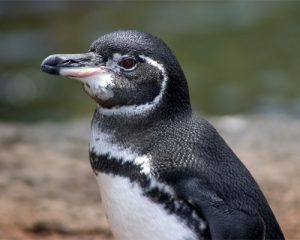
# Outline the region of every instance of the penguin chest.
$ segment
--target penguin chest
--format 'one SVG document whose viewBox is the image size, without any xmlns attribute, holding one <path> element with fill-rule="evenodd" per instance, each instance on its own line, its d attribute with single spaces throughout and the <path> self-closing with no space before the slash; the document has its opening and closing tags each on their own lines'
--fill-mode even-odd
<svg viewBox="0 0 300 240">
<path fill-rule="evenodd" d="M 99 185 L 102 199 L 102 203 L 108 219 L 109 224 L 116 239 L 121 240 L 132 240 L 136 239 L 143 240 L 157 240 L 161 239 L 168 240 L 192 240 L 197 238 L 194 232 L 190 229 L 175 215 L 167 212 L 161 204 L 154 202 L 144 194 L 143 190 L 139 184 L 130 181 L 129 178 L 110 174 L 100 173 L 97 176 L 97 180 Z"/>
</svg>

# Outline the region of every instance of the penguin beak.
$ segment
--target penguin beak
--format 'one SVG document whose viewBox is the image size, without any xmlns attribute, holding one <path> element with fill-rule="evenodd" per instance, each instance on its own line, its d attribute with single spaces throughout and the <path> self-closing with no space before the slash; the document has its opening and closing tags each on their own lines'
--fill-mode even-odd
<svg viewBox="0 0 300 240">
<path fill-rule="evenodd" d="M 105 69 L 107 70 L 104 65 L 102 58 L 98 55 L 92 52 L 80 54 L 57 54 L 48 56 L 41 64 L 41 70 L 49 74 L 58 75 L 64 76 L 81 80 L 94 75 L 98 74 L 102 72 L 106 72 Z"/>
<path fill-rule="evenodd" d="M 114 85 L 113 81 L 114 79 L 114 72 L 111 68 L 107 67 L 101 56 L 93 52 L 90 52 L 82 54 L 57 54 L 48 56 L 41 64 L 41 70 L 49 74 L 64 76 L 74 79 L 79 80 L 83 85 L 85 92 L 95 100 L 98 104 L 102 104 L 106 101 L 113 97 L 114 94 L 112 89 Z"/>
</svg>

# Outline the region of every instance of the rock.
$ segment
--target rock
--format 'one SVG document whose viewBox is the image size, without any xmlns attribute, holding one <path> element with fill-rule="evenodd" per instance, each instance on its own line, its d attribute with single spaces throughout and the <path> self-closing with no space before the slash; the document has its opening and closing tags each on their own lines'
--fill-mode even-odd
<svg viewBox="0 0 300 240">
<path fill-rule="evenodd" d="M 40 239 L 41 235 L 45 239 L 112 239 L 103 213 L 100 206 L 100 197 L 97 185 L 92 172 L 88 158 L 88 142 L 90 121 L 86 119 L 63 123 L 44 123 L 24 124 L 0 123 L 0 239 Z M 300 191 L 299 187 L 300 179 L 300 150 L 299 146 L 300 138 L 300 120 L 284 116 L 229 116 L 217 118 L 210 118 L 214 125 L 255 177 L 268 199 L 287 238 L 293 239 L 300 238 L 299 220 L 300 208 Z"/>
</svg>

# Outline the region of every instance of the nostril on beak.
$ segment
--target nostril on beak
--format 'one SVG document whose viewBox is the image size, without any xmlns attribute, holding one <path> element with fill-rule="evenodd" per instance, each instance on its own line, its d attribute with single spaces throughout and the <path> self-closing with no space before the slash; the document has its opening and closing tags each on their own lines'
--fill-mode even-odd
<svg viewBox="0 0 300 240">
<path fill-rule="evenodd" d="M 59 65 L 60 66 L 67 66 L 72 64 L 72 61 L 70 60 L 64 60 L 60 62 Z"/>
</svg>

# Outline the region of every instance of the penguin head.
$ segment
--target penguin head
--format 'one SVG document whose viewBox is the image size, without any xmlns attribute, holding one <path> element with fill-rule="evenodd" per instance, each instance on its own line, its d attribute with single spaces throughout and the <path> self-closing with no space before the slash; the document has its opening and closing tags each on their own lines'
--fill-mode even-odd
<svg viewBox="0 0 300 240">
<path fill-rule="evenodd" d="M 190 109 L 188 89 L 185 77 L 177 60 L 165 43 L 160 40 L 156 37 L 147 33 L 130 30 L 124 30 L 107 34 L 101 37 L 92 43 L 88 52 L 81 54 L 59 54 L 51 55 L 44 60 L 41 65 L 42 70 L 47 73 L 64 76 L 75 79 L 80 80 L 86 93 L 99 104 L 100 108 L 103 112 L 117 114 L 136 114 L 145 113 L 155 109 L 160 109 L 166 113 L 180 110 L 184 111 Z"/>
</svg>

